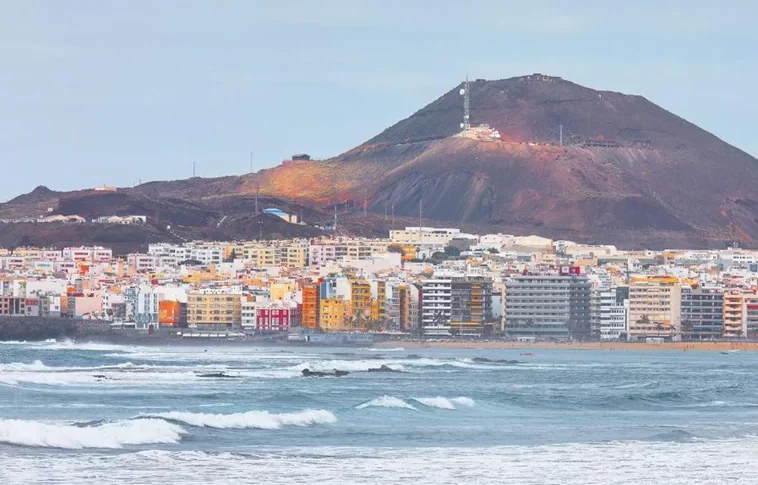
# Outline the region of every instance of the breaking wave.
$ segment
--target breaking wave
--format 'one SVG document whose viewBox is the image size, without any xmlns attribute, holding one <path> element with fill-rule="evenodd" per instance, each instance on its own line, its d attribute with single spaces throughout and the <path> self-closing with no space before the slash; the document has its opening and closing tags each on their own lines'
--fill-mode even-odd
<svg viewBox="0 0 758 485">
<path fill-rule="evenodd" d="M 324 410 L 306 410 L 299 412 L 291 413 L 273 414 L 266 411 L 251 411 L 242 413 L 226 414 L 214 414 L 183 412 L 168 412 L 149 416 L 174 421 L 181 422 L 191 426 L 200 427 L 207 427 L 221 429 L 264 429 L 269 430 L 278 429 L 284 426 L 298 426 L 302 427 L 320 424 L 331 424 L 337 422 L 336 416 L 331 412 Z"/>
<path fill-rule="evenodd" d="M 306 368 L 312 371 L 327 372 L 331 372 L 336 369 L 345 371 L 356 372 L 365 372 L 372 368 L 377 368 L 382 365 L 386 365 L 394 370 L 404 370 L 403 366 L 395 362 L 390 361 L 368 360 L 323 360 L 325 361 L 307 362 L 292 367 L 288 370 L 300 372 Z"/>
<path fill-rule="evenodd" d="M 403 409 L 417 410 L 417 408 L 403 400 L 399 398 L 391 396 L 386 395 L 369 401 L 365 402 L 361 404 L 356 407 L 358 409 L 362 409 L 370 407 L 402 408 Z"/>
<path fill-rule="evenodd" d="M 441 409 L 453 410 L 457 409 L 456 404 L 467 407 L 472 407 L 475 403 L 473 399 L 466 397 L 458 397 L 450 399 L 440 396 L 435 397 L 426 397 L 414 398 L 414 400 L 428 407 L 433 407 Z"/>
<path fill-rule="evenodd" d="M 94 448 L 120 448 L 126 445 L 155 444 L 178 443 L 185 432 L 179 425 L 158 419 L 142 419 L 105 423 L 94 426 L 81 426 L 66 424 L 57 424 L 26 420 L 0 419 L 0 443 L 4 443 L 23 446 L 71 449 Z"/>
</svg>

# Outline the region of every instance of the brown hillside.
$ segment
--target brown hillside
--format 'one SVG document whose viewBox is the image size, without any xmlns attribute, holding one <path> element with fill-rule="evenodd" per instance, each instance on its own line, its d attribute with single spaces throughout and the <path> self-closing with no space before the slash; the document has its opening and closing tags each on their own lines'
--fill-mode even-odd
<svg viewBox="0 0 758 485">
<path fill-rule="evenodd" d="M 307 222 L 329 223 L 334 205 L 357 232 L 376 231 L 385 224 L 360 223 L 364 193 L 368 200 L 368 210 L 380 217 L 394 207 L 395 216 L 417 221 L 421 204 L 425 223 L 453 224 L 470 230 L 527 233 L 586 241 L 615 243 L 625 247 L 721 247 L 730 240 L 758 246 L 758 161 L 707 132 L 639 96 L 590 89 L 555 77 L 533 75 L 497 81 L 475 81 L 469 84 L 472 126 L 486 124 L 499 132 L 500 139 L 460 137 L 463 105 L 458 85 L 437 100 L 358 147 L 327 161 L 295 161 L 245 176 L 148 183 L 110 195 L 95 195 L 89 190 L 64 195 L 41 188 L 1 206 L 0 217 L 19 217 L 53 207 L 59 212 L 93 215 L 106 209 L 112 214 L 141 213 L 151 216 L 154 224 L 175 224 L 192 234 L 229 237 L 248 237 L 256 233 L 253 203 L 257 189 L 264 203 L 303 216 Z M 300 229 L 283 232 L 300 235 Z"/>
</svg>

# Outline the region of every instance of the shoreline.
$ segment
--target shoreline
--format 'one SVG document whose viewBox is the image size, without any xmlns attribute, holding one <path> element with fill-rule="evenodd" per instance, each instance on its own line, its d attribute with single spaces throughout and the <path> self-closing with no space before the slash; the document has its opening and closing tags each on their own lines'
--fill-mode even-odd
<svg viewBox="0 0 758 485">
<path fill-rule="evenodd" d="M 373 347 L 380 349 L 396 348 L 400 347 L 413 349 L 426 348 L 457 349 L 536 350 L 593 350 L 616 351 L 688 351 L 715 352 L 738 351 L 758 351 L 758 342 L 666 342 L 658 344 L 642 342 L 567 342 L 563 343 L 547 342 L 465 341 L 438 341 L 432 342 L 418 341 L 388 340 L 374 343 Z"/>
</svg>

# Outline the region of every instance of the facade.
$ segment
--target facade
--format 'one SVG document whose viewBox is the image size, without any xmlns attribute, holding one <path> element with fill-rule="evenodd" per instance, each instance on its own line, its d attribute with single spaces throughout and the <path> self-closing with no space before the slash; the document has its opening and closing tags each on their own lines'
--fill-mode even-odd
<svg viewBox="0 0 758 485">
<path fill-rule="evenodd" d="M 629 332 L 628 336 L 630 340 L 639 340 L 649 338 L 673 338 L 679 334 L 681 311 L 681 287 L 677 279 L 645 279 L 631 282 L 629 290 Z"/>
<path fill-rule="evenodd" d="M 581 340 L 589 339 L 591 334 L 591 284 L 586 276 L 555 274 L 538 275 L 522 274 L 505 281 L 505 330 L 508 335 L 520 338 L 534 338 L 567 340 L 571 338 Z"/>
<path fill-rule="evenodd" d="M 26 316 L 26 305 L 27 301 L 26 298 L 18 297 L 0 296 L 0 315 L 9 316 Z"/>
<path fill-rule="evenodd" d="M 372 308 L 371 287 L 370 283 L 363 281 L 357 281 L 351 283 L 351 316 L 353 320 L 353 328 L 367 329 L 372 319 Z"/>
<path fill-rule="evenodd" d="M 279 306 L 261 306 L 256 309 L 256 314 L 255 331 L 262 333 L 271 333 L 288 331 L 290 327 L 296 326 L 297 312 L 295 308 L 287 308 Z"/>
<path fill-rule="evenodd" d="M 302 327 L 312 329 L 320 328 L 320 295 L 318 283 L 309 283 L 302 286 Z"/>
<path fill-rule="evenodd" d="M 342 331 L 363 330 L 359 321 L 354 322 L 352 311 L 353 307 L 351 301 L 339 298 L 325 298 L 320 300 L 319 319 L 319 327 L 326 331 Z"/>
<path fill-rule="evenodd" d="M 228 326 L 241 325 L 241 312 L 242 306 L 241 295 L 237 293 L 214 290 L 202 290 L 189 293 L 187 307 L 187 321 L 189 326 L 193 327 L 203 325 L 224 325 Z"/>
<path fill-rule="evenodd" d="M 721 338 L 723 330 L 723 313 L 724 295 L 723 290 L 716 288 L 707 289 L 701 288 L 694 289 L 688 286 L 683 286 L 681 292 L 681 333 L 683 339 L 692 340 L 708 340 Z"/>
<path fill-rule="evenodd" d="M 481 335 L 491 333 L 493 324 L 492 307 L 492 279 L 478 276 L 440 276 L 429 280 L 424 281 L 421 295 L 421 323 L 425 334 L 432 335 L 443 335 L 460 334 Z"/>
<path fill-rule="evenodd" d="M 625 340 L 627 336 L 627 323 L 628 301 L 629 292 L 628 287 L 616 287 L 616 288 L 601 289 L 599 296 L 599 321 L 599 336 L 600 340 Z"/>
<path fill-rule="evenodd" d="M 361 238 L 338 238 L 334 239 L 322 238 L 313 241 L 308 249 L 309 265 L 313 267 L 321 267 L 333 262 L 355 260 L 365 260 L 387 252 L 390 243 L 386 240 L 369 239 Z"/>
<path fill-rule="evenodd" d="M 725 338 L 736 338 L 745 337 L 747 333 L 745 318 L 746 306 L 746 300 L 747 294 L 741 290 L 733 290 L 725 293 L 723 297 L 723 327 L 722 336 Z"/>
<path fill-rule="evenodd" d="M 392 243 L 397 243 L 401 244 L 408 243 L 419 244 L 423 243 L 428 244 L 435 244 L 445 246 L 456 237 L 460 235 L 460 229 L 451 228 L 416 227 L 407 227 L 402 230 L 390 230 L 390 239 Z"/>
</svg>

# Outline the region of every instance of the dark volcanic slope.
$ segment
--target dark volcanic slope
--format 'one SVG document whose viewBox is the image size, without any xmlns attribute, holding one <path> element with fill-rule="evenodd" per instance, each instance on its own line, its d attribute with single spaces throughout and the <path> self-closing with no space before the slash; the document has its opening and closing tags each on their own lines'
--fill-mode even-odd
<svg viewBox="0 0 758 485">
<path fill-rule="evenodd" d="M 659 244 L 685 242 L 696 245 L 716 245 L 733 238 L 753 245 L 758 237 L 758 205 L 755 187 L 758 182 L 758 161 L 707 132 L 640 97 L 592 90 L 558 78 L 530 76 L 505 80 L 471 82 L 471 124 L 486 123 L 500 132 L 502 141 L 487 142 L 450 137 L 458 133 L 463 111 L 459 86 L 405 120 L 339 158 L 349 166 L 369 159 L 372 164 L 382 163 L 390 169 L 388 176 L 376 184 L 371 208 L 378 213 L 388 204 L 394 204 L 398 214 L 418 215 L 418 202 L 422 198 L 425 216 L 432 219 L 474 223 L 595 241 L 628 240 Z M 585 146 L 598 140 L 613 144 L 612 149 Z M 560 124 L 563 128 L 566 146 L 558 146 Z"/>
</svg>

